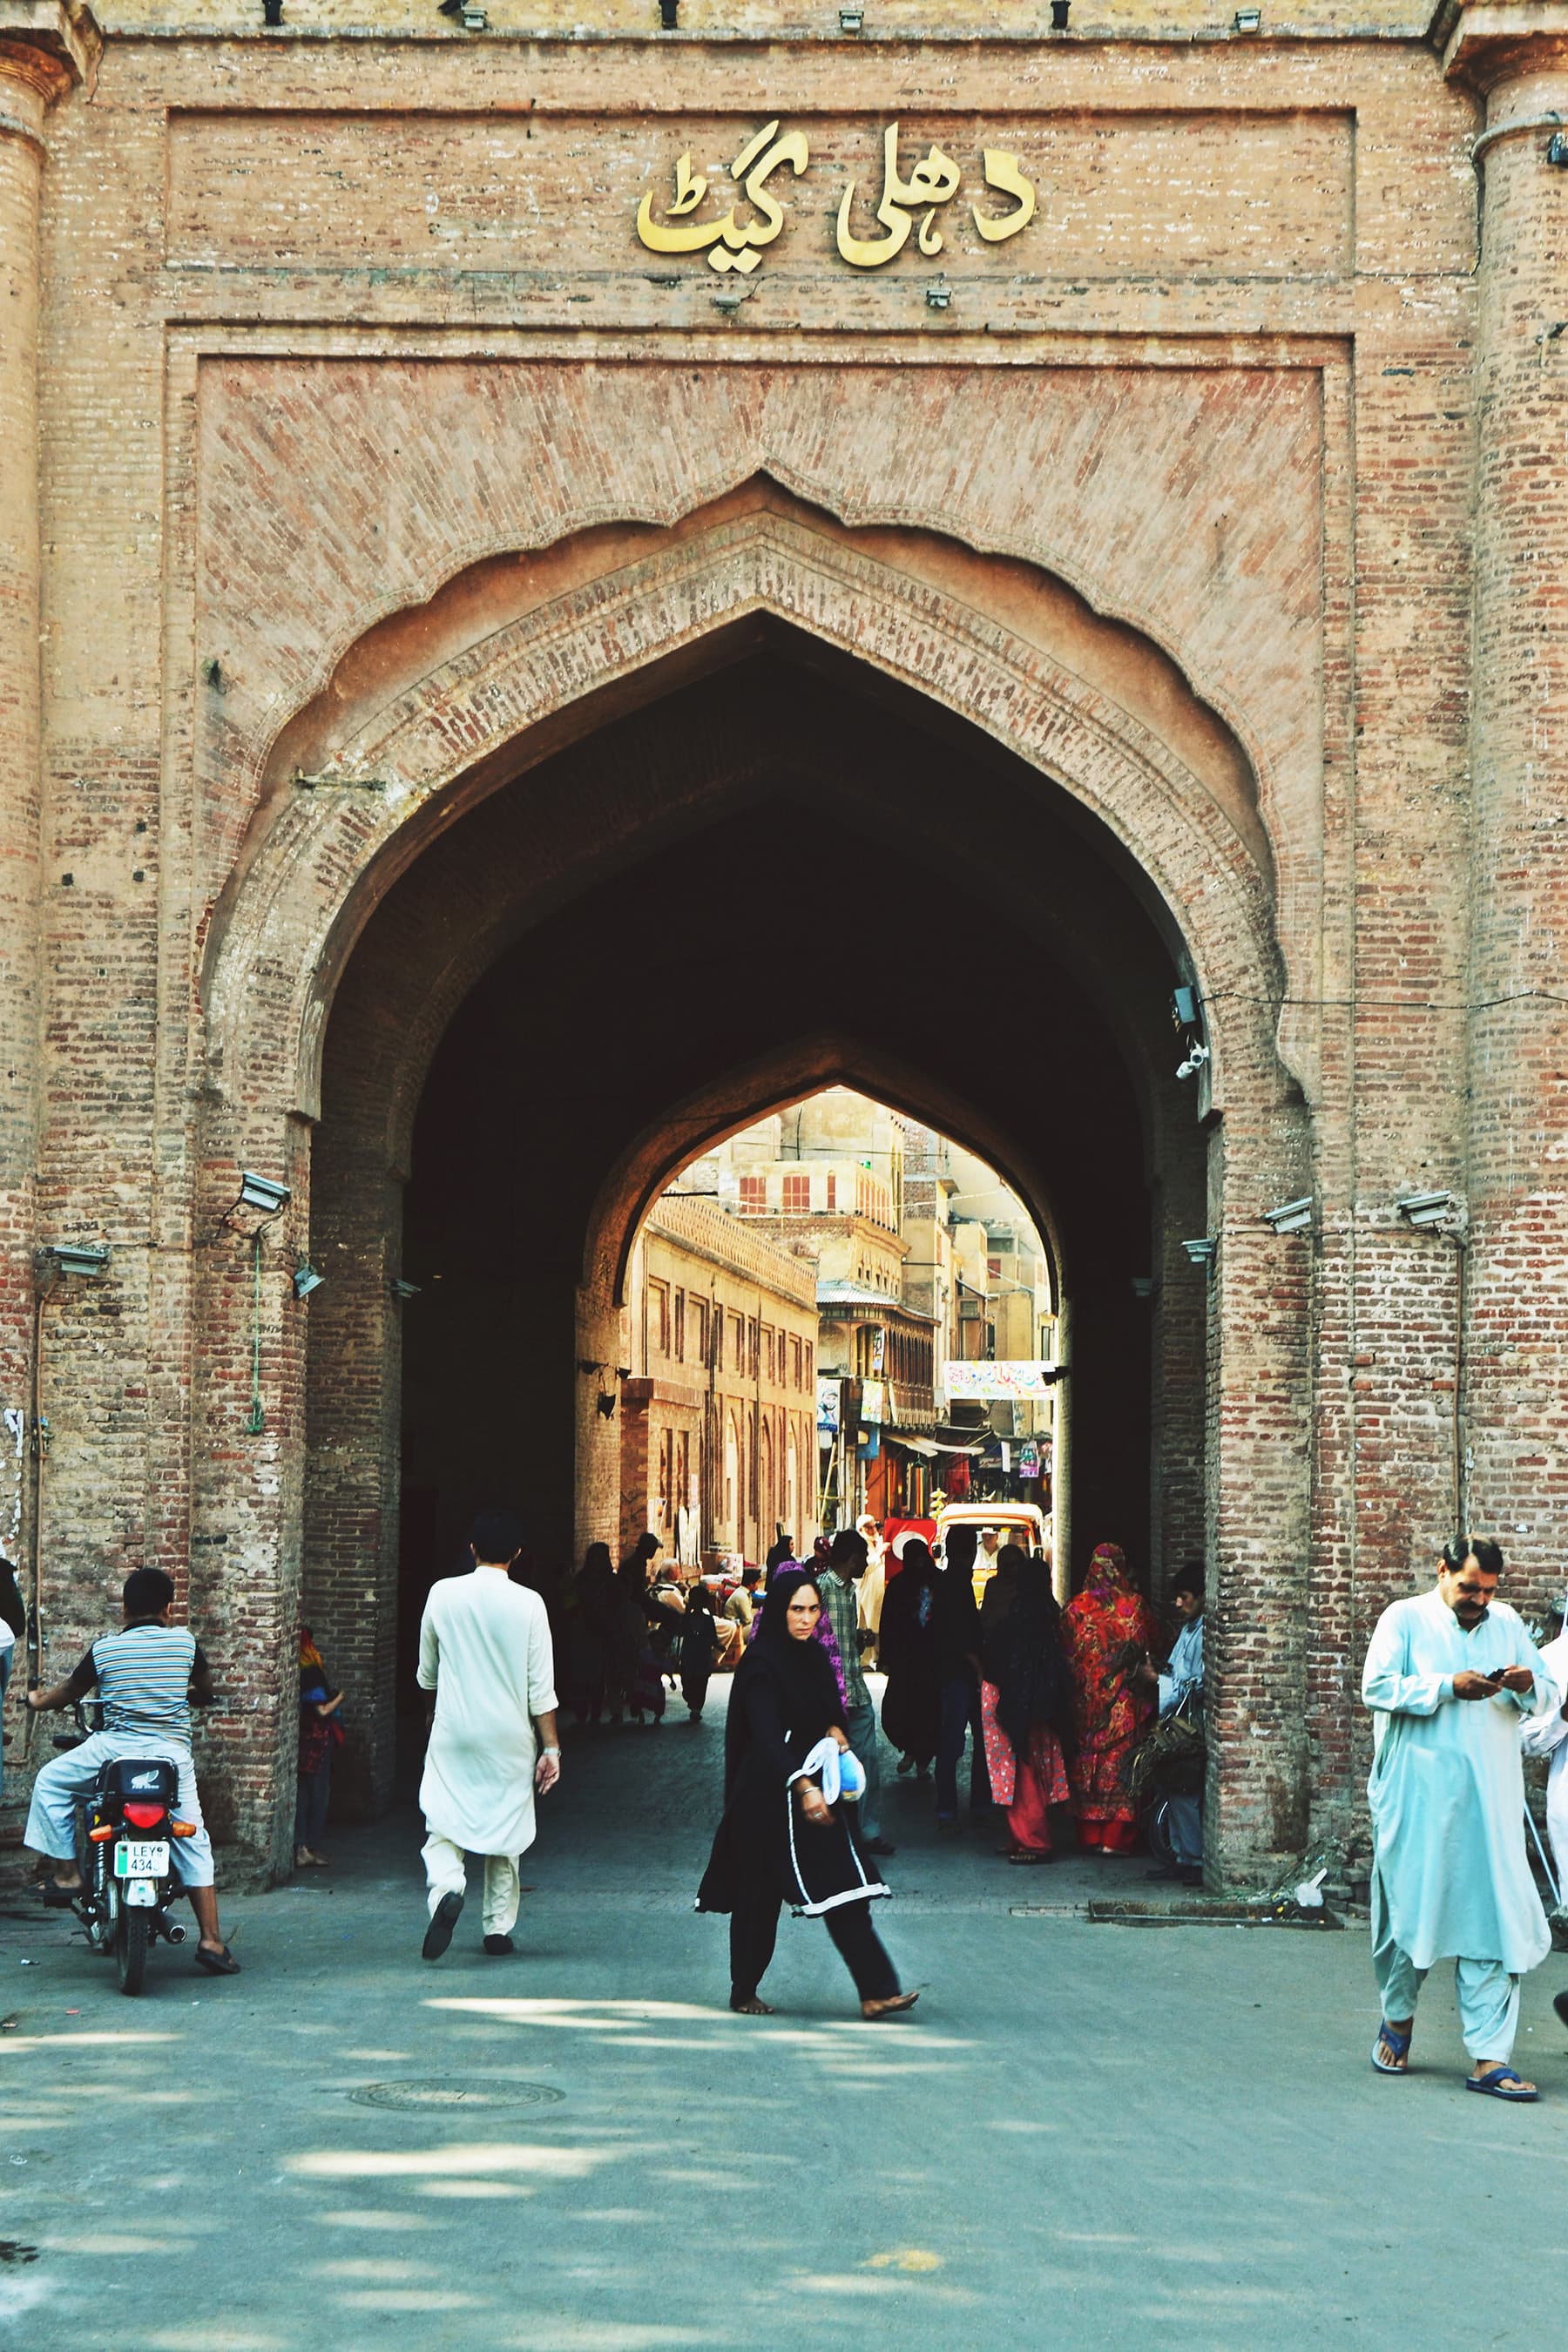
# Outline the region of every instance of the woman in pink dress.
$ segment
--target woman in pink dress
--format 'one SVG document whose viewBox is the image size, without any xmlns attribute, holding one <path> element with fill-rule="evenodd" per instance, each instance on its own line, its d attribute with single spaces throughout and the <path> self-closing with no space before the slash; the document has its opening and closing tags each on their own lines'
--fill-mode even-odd
<svg viewBox="0 0 1568 2352">
<path fill-rule="evenodd" d="M 1069 1798 L 1063 1739 L 1071 1738 L 1073 1687 L 1059 1644 L 1061 1613 L 1051 1590 L 1049 1564 L 1011 1543 L 1000 1549 L 995 1574 L 987 1583 L 980 1613 L 983 1671 L 981 1695 L 985 1758 L 994 1802 L 1007 1809 L 1008 1843 L 997 1849 L 1015 1864 L 1046 1864 L 1054 1860 L 1047 1808 Z"/>
</svg>

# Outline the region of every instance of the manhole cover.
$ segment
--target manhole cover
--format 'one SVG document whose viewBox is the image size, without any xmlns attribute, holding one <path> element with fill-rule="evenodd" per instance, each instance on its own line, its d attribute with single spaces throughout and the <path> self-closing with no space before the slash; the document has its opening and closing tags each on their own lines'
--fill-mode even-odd
<svg viewBox="0 0 1568 2352">
<path fill-rule="evenodd" d="M 456 2109 L 498 2112 L 509 2109 L 546 2105 L 561 2102 L 566 2095 L 558 2088 L 542 2084 L 452 2077 L 402 2080 L 360 2086 L 348 2094 L 352 2101 L 377 2108 L 424 2112 Z"/>
</svg>

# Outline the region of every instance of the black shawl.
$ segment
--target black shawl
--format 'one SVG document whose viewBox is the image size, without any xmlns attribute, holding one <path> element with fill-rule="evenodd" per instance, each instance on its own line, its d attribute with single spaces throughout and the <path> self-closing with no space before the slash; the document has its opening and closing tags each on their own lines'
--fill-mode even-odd
<svg viewBox="0 0 1568 2352">
<path fill-rule="evenodd" d="M 935 1565 L 926 1546 L 913 1540 L 906 1546 L 901 1567 L 887 1582 L 878 1633 L 878 1654 L 888 1678 L 882 1710 L 882 1727 L 892 1744 L 927 1764 L 934 1755 L 940 1739 L 942 1668 Z"/>
<path fill-rule="evenodd" d="M 1052 1729 L 1066 1744 L 1073 1720 L 1071 1676 L 1059 1645 L 1060 1610 L 1050 1589 L 1048 1567 L 1035 1555 L 1015 1578 L 1003 1579 L 1000 1573 L 988 1586 L 981 1611 L 984 1672 L 998 1691 L 996 1718 L 1017 1759 L 1027 1756 L 1030 1734 L 1037 1727 Z"/>
</svg>

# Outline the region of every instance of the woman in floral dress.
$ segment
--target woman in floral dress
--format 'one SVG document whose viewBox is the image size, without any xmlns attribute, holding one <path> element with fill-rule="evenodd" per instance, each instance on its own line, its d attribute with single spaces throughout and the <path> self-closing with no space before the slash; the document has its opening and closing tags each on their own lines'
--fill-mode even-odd
<svg viewBox="0 0 1568 2352">
<path fill-rule="evenodd" d="M 1084 1589 L 1067 1605 L 1062 1622 L 1062 1646 L 1071 1672 L 1076 1693 L 1077 1748 L 1069 1767 L 1070 1795 L 1081 1845 L 1088 1851 L 1131 1853 L 1136 1843 L 1136 1810 L 1124 1784 L 1124 1764 L 1151 1711 L 1150 1703 L 1131 1678 L 1154 1641 L 1156 1629 L 1149 1604 L 1132 1583 L 1121 1548 L 1109 1542 L 1095 1549 Z"/>
</svg>

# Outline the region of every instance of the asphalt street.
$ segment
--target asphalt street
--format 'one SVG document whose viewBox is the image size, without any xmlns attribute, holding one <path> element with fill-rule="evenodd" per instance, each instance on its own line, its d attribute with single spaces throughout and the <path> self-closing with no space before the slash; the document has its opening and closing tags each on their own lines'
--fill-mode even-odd
<svg viewBox="0 0 1568 2352">
<path fill-rule="evenodd" d="M 1527 1983 L 1519 2058 L 1546 2095 L 1517 2109 L 1467 2095 L 1450 1981 L 1430 1979 L 1408 2080 L 1381 2080 L 1367 2063 L 1377 2015 L 1363 1930 L 1314 1935 L 1226 1925 L 1093 1925 L 1074 1911 L 1088 1894 L 1145 1894 L 1142 1864 L 1078 1862 L 1018 1872 L 994 1856 L 990 1830 L 938 1844 L 927 1785 L 896 1783 L 888 1827 L 900 1846 L 879 1924 L 921 2004 L 908 2021 L 867 2025 L 820 1925 L 785 1920 L 763 2021 L 727 2012 L 724 1927 L 689 1907 L 716 1810 L 723 1684 L 704 1725 L 568 1738 L 564 1787 L 543 1806 L 514 1958 L 483 1957 L 476 1888 L 446 1960 L 426 1965 L 416 1815 L 331 1837 L 332 1869 L 223 1907 L 245 1975 L 216 1984 L 164 1948 L 133 2002 L 55 1916 L 0 1918 L 0 2345 L 168 2352 L 497 2347 L 507 2352 L 656 2352 L 656 2347 L 1083 2346 L 1140 2342 L 1210 2347 L 1537 2344 L 1554 2303 L 1568 2183 L 1568 2039 L 1550 2011 L 1568 1962 L 1556 1955 Z"/>
</svg>

